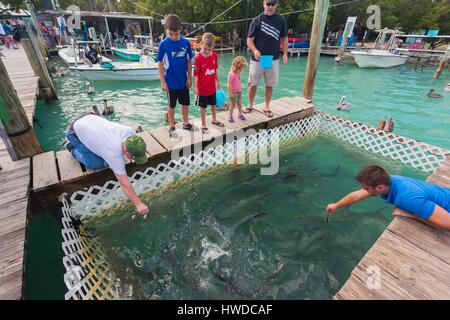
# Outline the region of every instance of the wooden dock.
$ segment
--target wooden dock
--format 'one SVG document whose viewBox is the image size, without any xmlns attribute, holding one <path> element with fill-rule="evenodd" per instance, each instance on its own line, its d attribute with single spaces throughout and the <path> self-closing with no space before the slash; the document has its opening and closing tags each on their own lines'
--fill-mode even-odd
<svg viewBox="0 0 450 320">
<path fill-rule="evenodd" d="M 31 162 L 29 158 L 13 162 L 10 157 L 2 140 L 0 139 L 0 261 L 0 300 L 9 299 L 18 299 L 22 298 L 23 276 L 24 250 L 26 233 L 31 167 Z M 35 75 L 23 48 L 19 43 L 19 49 L 5 49 L 0 52 L 0 56 L 9 74 L 11 80 L 31 124 L 33 124 L 33 119 L 38 88 L 38 79 Z"/>
<path fill-rule="evenodd" d="M 24 253 L 29 189 L 30 181 L 30 159 L 25 159 L 13 162 L 10 158 L 2 141 L 0 140 L 0 180 L 0 300 L 9 299 L 20 299 L 22 296 L 22 284 Z"/>
<path fill-rule="evenodd" d="M 450 299 L 450 232 L 437 230 L 424 224 L 408 218 L 396 217 L 351 273 L 350 277 L 334 298 L 340 300 L 351 300 L 355 299 L 370 300 L 378 299 L 385 300 L 394 300 Z M 430 177 L 426 181 L 450 188 L 450 155 Z M 377 275 L 373 273 L 379 271 L 379 286 L 376 282 Z"/>
<path fill-rule="evenodd" d="M 239 130 L 258 129 L 268 129 L 307 117 L 314 113 L 315 109 L 311 101 L 300 97 L 284 98 L 272 101 L 271 108 L 274 115 L 272 119 L 264 115 L 262 111 L 263 105 L 256 105 L 254 111 L 246 116 L 246 121 L 237 120 L 230 124 L 227 120 L 227 112 L 218 112 L 218 120 L 224 123 L 225 127 L 221 128 L 213 125 L 210 121 L 210 115 L 207 122 L 209 133 L 201 134 L 201 124 L 200 119 L 190 119 L 196 130 L 190 132 L 182 129 L 180 123 L 176 125 L 176 134 L 170 137 L 168 131 L 168 127 L 162 127 L 139 133 L 147 143 L 147 153 L 150 161 L 144 166 L 139 166 L 133 163 L 127 163 L 127 172 L 130 176 L 136 171 L 141 171 L 150 166 L 156 167 L 159 163 L 166 163 L 171 160 L 171 154 L 187 148 L 188 152 L 201 151 L 212 143 L 220 143 L 224 140 L 233 136 Z M 115 178 L 111 170 L 105 169 L 96 171 L 88 170 L 78 162 L 74 160 L 67 150 L 56 152 L 51 151 L 37 155 L 32 158 L 33 171 L 32 176 L 32 208 L 42 209 L 58 206 L 58 196 L 64 192 L 71 193 L 93 185 L 100 185 Z"/>
<path fill-rule="evenodd" d="M 33 125 L 33 121 L 38 91 L 38 78 L 35 74 L 29 61 L 25 51 L 22 45 L 18 42 L 19 49 L 5 49 L 0 52 L 0 57 L 7 70 L 12 83 L 24 108 L 31 125 Z"/>
</svg>

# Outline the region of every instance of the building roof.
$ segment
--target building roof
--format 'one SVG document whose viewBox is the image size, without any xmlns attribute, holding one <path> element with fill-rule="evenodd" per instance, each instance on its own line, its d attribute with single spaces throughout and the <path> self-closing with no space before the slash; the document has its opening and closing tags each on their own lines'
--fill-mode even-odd
<svg viewBox="0 0 450 320">
<path fill-rule="evenodd" d="M 106 12 L 86 11 L 80 11 L 81 18 L 86 17 L 99 17 L 114 18 L 127 19 L 140 20 L 144 20 L 155 19 L 151 16 L 146 16 L 131 14 L 123 12 Z M 58 14 L 59 12 L 55 10 L 41 10 L 37 12 L 40 13 Z M 71 15 L 75 12 L 66 10 L 62 10 L 63 15 Z"/>
<path fill-rule="evenodd" d="M 0 17 L 21 18 L 19 17 L 28 17 L 29 15 L 28 11 L 20 9 L 19 11 L 16 11 L 8 9 L 9 8 L 10 7 L 5 5 L 0 2 L 0 12 L 1 12 L 6 9 L 7 9 L 7 10 L 2 13 L 0 13 Z"/>
</svg>

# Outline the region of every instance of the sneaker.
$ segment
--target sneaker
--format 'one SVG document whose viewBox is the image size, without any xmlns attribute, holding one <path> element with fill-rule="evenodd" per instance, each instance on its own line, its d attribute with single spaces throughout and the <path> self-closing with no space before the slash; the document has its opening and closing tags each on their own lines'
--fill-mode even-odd
<svg viewBox="0 0 450 320">
<path fill-rule="evenodd" d="M 170 127 L 169 130 L 169 135 L 171 138 L 172 134 L 176 133 L 175 132 L 175 127 Z"/>
<path fill-rule="evenodd" d="M 64 146 L 66 149 L 67 150 L 70 152 L 72 151 L 74 147 L 73 144 L 66 140 L 64 144 Z"/>
<path fill-rule="evenodd" d="M 182 128 L 186 130 L 187 130 L 191 131 L 193 126 L 191 125 L 193 124 L 188 123 L 190 124 L 184 124 Z"/>
<path fill-rule="evenodd" d="M 243 121 L 247 120 L 246 119 L 244 115 L 240 114 L 238 118 Z"/>
<path fill-rule="evenodd" d="M 229 122 L 232 123 L 234 122 L 234 120 L 232 116 L 229 116 L 228 119 Z"/>
</svg>

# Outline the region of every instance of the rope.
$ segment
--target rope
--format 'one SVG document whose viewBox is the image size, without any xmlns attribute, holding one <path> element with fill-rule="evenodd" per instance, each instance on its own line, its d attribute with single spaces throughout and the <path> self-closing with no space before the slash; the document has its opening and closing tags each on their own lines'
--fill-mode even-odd
<svg viewBox="0 0 450 320">
<path fill-rule="evenodd" d="M 209 24 L 213 22 L 215 20 L 223 15 L 227 12 L 229 11 L 237 5 L 242 2 L 242 0 L 238 0 L 235 4 L 217 16 L 207 23 L 203 24 L 202 26 L 198 28 L 186 35 L 186 37 L 192 34 L 193 34 L 199 30 L 203 29 L 205 27 Z"/>
</svg>

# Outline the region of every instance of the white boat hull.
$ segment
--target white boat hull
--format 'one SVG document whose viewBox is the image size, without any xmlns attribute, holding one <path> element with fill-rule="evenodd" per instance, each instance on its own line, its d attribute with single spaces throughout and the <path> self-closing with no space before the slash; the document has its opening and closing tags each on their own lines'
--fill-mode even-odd
<svg viewBox="0 0 450 320">
<path fill-rule="evenodd" d="M 353 55 L 355 62 L 359 67 L 364 68 L 388 68 L 402 65 L 406 63 L 409 58 L 407 56 L 397 55 L 387 52 L 383 53 L 376 53 L 374 54 L 365 52 L 353 51 L 350 53 Z"/>
<path fill-rule="evenodd" d="M 74 53 L 73 48 L 69 47 L 66 48 L 63 48 L 59 50 L 58 49 L 58 54 L 65 63 L 69 65 L 82 64 L 84 64 L 84 61 L 80 60 L 79 56 L 78 55 L 78 51 L 76 48 L 76 58 Z M 109 59 L 104 56 L 102 56 L 102 61 L 106 62 L 110 62 L 113 61 Z"/>
<path fill-rule="evenodd" d="M 81 75 L 88 79 L 92 81 L 146 81 L 159 80 L 159 72 L 157 68 L 147 68 L 125 69 L 116 69 L 114 70 L 104 69 L 100 67 L 95 67 L 91 68 L 82 66 L 83 67 L 71 67 L 68 69 L 80 72 Z"/>
</svg>

